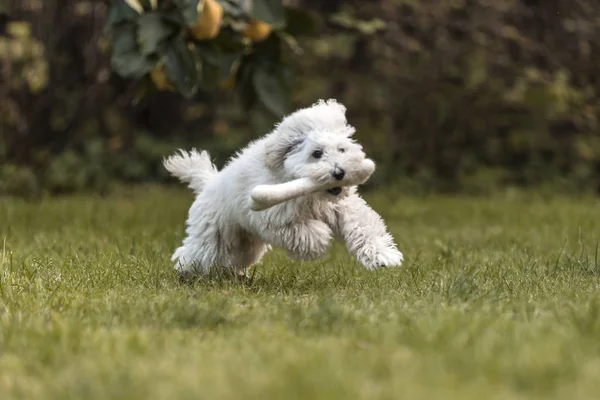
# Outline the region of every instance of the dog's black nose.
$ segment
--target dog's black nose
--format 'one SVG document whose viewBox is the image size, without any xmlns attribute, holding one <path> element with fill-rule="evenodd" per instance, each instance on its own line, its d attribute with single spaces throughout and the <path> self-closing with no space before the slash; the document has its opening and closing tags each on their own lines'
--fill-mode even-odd
<svg viewBox="0 0 600 400">
<path fill-rule="evenodd" d="M 342 180 L 343 179 L 345 175 L 345 171 L 344 170 L 340 168 L 336 168 L 333 173 L 333 177 L 338 180 Z"/>
</svg>

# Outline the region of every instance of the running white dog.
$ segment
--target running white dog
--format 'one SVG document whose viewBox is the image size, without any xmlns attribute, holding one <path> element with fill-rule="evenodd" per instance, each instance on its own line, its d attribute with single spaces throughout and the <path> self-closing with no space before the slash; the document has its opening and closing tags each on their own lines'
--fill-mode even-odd
<svg viewBox="0 0 600 400">
<path fill-rule="evenodd" d="M 365 182 L 375 170 L 375 164 L 365 156 L 361 146 L 351 139 L 355 129 L 346 122 L 346 107 L 334 100 L 320 101 L 311 107 L 299 110 L 283 119 L 271 133 L 250 144 L 229 161 L 227 165 L 220 171 L 213 165 L 207 152 L 179 152 L 164 161 L 165 168 L 197 193 L 187 221 L 187 236 L 172 257 L 178 272 L 207 275 L 215 266 L 241 275 L 259 261 L 272 246 L 285 248 L 293 259 L 310 260 L 323 256 L 328 250 L 335 236 L 344 241 L 350 253 L 368 269 L 402 265 L 403 255 L 398 250 L 382 219 L 357 193 L 357 186 Z"/>
</svg>

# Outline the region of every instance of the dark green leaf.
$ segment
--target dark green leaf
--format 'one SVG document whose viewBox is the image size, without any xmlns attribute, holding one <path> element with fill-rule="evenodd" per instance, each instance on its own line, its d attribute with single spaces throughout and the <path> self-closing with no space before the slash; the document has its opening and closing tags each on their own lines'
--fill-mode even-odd
<svg viewBox="0 0 600 400">
<path fill-rule="evenodd" d="M 256 19 L 266 23 L 274 27 L 284 27 L 286 22 L 284 8 L 281 0 L 254 0 L 253 7 L 251 15 Z"/>
<path fill-rule="evenodd" d="M 247 16 L 251 13 L 252 5 L 253 0 L 217 0 L 223 8 L 225 14 L 236 19 L 242 18 Z"/>
<path fill-rule="evenodd" d="M 197 48 L 198 52 L 201 56 L 203 63 L 208 63 L 215 66 L 218 66 L 223 76 L 228 76 L 233 66 L 243 55 L 243 51 L 225 51 L 219 46 L 212 43 L 206 45 L 198 45 Z"/>
<path fill-rule="evenodd" d="M 111 62 L 112 68 L 121 76 L 125 78 L 139 78 L 150 72 L 154 64 L 154 61 L 149 59 L 138 53 L 131 53 L 129 54 L 113 55 Z"/>
<path fill-rule="evenodd" d="M 240 53 L 223 53 L 221 55 L 219 65 L 222 76 L 226 77 L 230 75 L 232 71 L 235 64 L 240 61 L 242 54 Z"/>
<path fill-rule="evenodd" d="M 199 15 L 197 8 L 199 0 L 172 0 L 176 5 L 184 23 L 186 27 L 190 28 L 196 25 L 198 21 Z"/>
<path fill-rule="evenodd" d="M 208 63 L 212 65 L 219 65 L 220 57 L 221 52 L 218 47 L 211 43 L 206 43 L 199 44 L 194 47 L 202 59 L 203 63 Z"/>
<path fill-rule="evenodd" d="M 167 48 L 166 53 L 166 73 L 169 80 L 182 95 L 187 98 L 191 98 L 198 90 L 198 70 L 196 58 L 187 46 L 186 42 L 181 37 L 171 43 Z"/>
<path fill-rule="evenodd" d="M 131 24 L 118 26 L 114 29 L 113 34 L 111 65 L 114 70 L 121 76 L 125 78 L 133 77 L 138 78 L 144 75 L 150 71 L 154 64 L 154 60 L 143 55 L 140 50 L 136 40 L 137 34 L 135 25 Z"/>
<path fill-rule="evenodd" d="M 131 8 L 122 0 L 112 0 L 110 3 L 105 24 L 103 29 L 109 29 L 113 27 L 122 23 L 127 22 L 135 21 L 139 16 L 137 12 Z"/>
<path fill-rule="evenodd" d="M 229 27 L 225 27 L 221 29 L 218 35 L 212 42 L 224 51 L 229 52 L 241 52 L 245 50 L 246 46 L 243 42 L 241 34 L 240 34 Z"/>
<path fill-rule="evenodd" d="M 164 22 L 160 14 L 156 13 L 145 13 L 138 19 L 138 40 L 140 48 L 142 54 L 146 55 L 156 53 L 160 45 L 170 36 L 175 32 L 172 26 Z"/>
<path fill-rule="evenodd" d="M 221 80 L 229 76 L 232 71 L 234 65 L 242 56 L 241 52 L 221 52 L 218 47 L 213 45 L 209 45 L 207 46 L 203 46 L 198 49 L 202 62 L 201 85 L 203 89 L 211 90 L 217 87 Z"/>
<path fill-rule="evenodd" d="M 289 91 L 281 66 L 272 64 L 264 64 L 262 63 L 257 65 L 253 75 L 253 85 L 258 97 L 268 110 L 280 118 L 285 115 L 289 108 Z"/>
<path fill-rule="evenodd" d="M 163 11 L 161 9 L 162 16 L 165 21 L 174 25 L 179 26 L 185 25 L 183 18 L 181 14 L 177 8 L 167 10 Z"/>
<path fill-rule="evenodd" d="M 128 24 L 119 27 L 114 30 L 112 36 L 112 46 L 113 54 L 125 54 L 137 49 L 136 32 L 136 26 L 132 24 Z"/>
</svg>

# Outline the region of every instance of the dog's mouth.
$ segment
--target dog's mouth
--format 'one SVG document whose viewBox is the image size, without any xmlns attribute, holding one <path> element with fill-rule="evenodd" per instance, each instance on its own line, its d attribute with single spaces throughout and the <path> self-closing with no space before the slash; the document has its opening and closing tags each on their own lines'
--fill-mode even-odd
<svg viewBox="0 0 600 400">
<path fill-rule="evenodd" d="M 335 196 L 339 195 L 342 191 L 342 188 L 340 187 L 333 187 L 335 188 L 328 189 L 327 192 L 328 193 Z"/>
</svg>

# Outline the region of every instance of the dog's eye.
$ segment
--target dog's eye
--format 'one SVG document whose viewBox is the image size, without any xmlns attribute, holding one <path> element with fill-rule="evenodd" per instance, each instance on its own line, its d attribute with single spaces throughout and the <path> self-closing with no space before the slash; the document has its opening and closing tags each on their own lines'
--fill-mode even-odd
<svg viewBox="0 0 600 400">
<path fill-rule="evenodd" d="M 341 153 L 344 153 L 345 151 L 345 149 L 344 148 L 340 148 L 337 150 Z"/>
<path fill-rule="evenodd" d="M 312 153 L 312 157 L 313 157 L 317 159 L 321 158 L 323 154 L 323 152 L 319 150 L 317 150 Z"/>
</svg>

